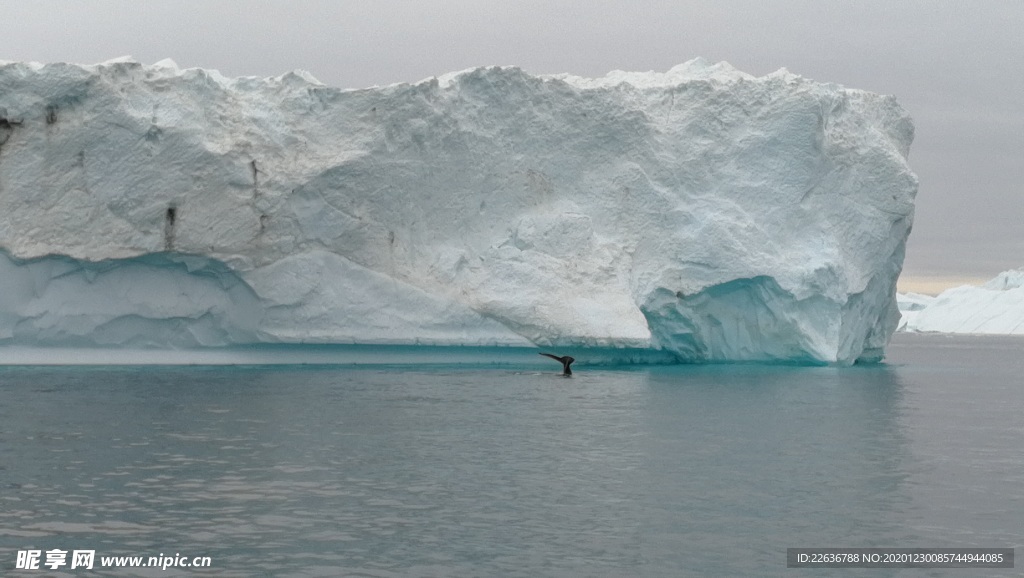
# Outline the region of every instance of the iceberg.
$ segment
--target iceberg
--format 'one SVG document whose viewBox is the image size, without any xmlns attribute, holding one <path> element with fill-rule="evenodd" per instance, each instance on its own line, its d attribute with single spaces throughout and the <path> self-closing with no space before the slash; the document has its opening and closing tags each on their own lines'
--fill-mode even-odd
<svg viewBox="0 0 1024 578">
<path fill-rule="evenodd" d="M 896 331 L 904 331 L 915 322 L 917 314 L 926 307 L 934 300 L 933 296 L 913 292 L 909 292 L 904 294 L 896 293 L 897 305 L 901 315 L 901 318 Z"/>
<path fill-rule="evenodd" d="M 783 69 L 759 78 L 697 58 L 663 73 L 614 72 L 601 79 L 532 75 L 514 67 L 477 68 L 410 83 L 354 90 L 328 87 L 303 70 L 271 78 L 227 78 L 213 70 L 183 69 L 169 59 L 150 66 L 124 58 L 93 65 L 0 62 L 0 346 L 199 349 L 269 344 L 532 347 L 643 352 L 678 361 L 774 361 L 840 364 L 879 359 L 900 318 L 894 290 L 912 223 L 917 181 L 907 162 L 914 124 L 895 98 L 804 79 Z"/>
<path fill-rule="evenodd" d="M 1019 335 L 1024 334 L 1024 270 L 1007 270 L 980 286 L 967 285 L 948 289 L 936 297 L 920 296 L 898 296 L 903 317 L 899 329 L 912 332 L 926 332 Z"/>
</svg>

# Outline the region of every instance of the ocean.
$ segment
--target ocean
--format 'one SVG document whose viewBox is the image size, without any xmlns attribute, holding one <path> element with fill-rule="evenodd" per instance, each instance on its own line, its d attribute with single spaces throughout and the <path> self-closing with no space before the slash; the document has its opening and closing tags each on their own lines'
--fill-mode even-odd
<svg viewBox="0 0 1024 578">
<path fill-rule="evenodd" d="M 1015 569 L 786 569 L 787 547 L 1012 548 L 1024 554 L 1024 338 L 898 334 L 883 364 L 839 368 L 774 365 L 576 366 L 573 378 L 560 377 L 556 363 L 498 365 L 0 367 L 0 574 L 16 576 L 323 576 L 395 577 L 504 576 L 1020 576 L 1020 561 Z M 40 570 L 19 570 L 36 550 Z M 167 569 L 126 567 L 153 559 Z"/>
</svg>

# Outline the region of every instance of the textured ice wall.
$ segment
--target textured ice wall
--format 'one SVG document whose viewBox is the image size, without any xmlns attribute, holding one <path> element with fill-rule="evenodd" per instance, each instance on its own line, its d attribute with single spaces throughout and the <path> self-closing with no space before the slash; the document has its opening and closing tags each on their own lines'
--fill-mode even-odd
<svg viewBox="0 0 1024 578">
<path fill-rule="evenodd" d="M 533 76 L 515 68 L 480 68 L 420 82 L 359 90 L 327 88 L 301 71 L 270 79 L 226 79 L 214 71 L 116 61 L 93 66 L 11 63 L 0 65 L 0 245 L 7 253 L 5 278 L 48 278 L 45 291 L 5 298 L 0 341 L 46 344 L 65 339 L 132 345 L 140 338 L 155 346 L 257 342 L 490 344 L 664 348 L 687 360 L 797 360 L 844 363 L 879 357 L 899 318 L 893 293 L 913 215 L 916 179 L 905 163 L 914 127 L 894 98 L 807 80 L 783 70 L 760 78 L 696 59 L 664 73 L 613 73 L 602 79 Z M 191 313 L 164 292 L 140 290 L 127 300 L 112 288 L 125 285 L 183 287 Z M 83 291 L 106 303 L 80 304 L 82 325 L 66 330 L 72 294 Z M 52 267 L 73 262 L 81 270 L 62 278 Z M 150 332 L 99 330 L 110 326 L 153 327 Z M 102 277 L 111 290 L 88 291 Z"/>
</svg>

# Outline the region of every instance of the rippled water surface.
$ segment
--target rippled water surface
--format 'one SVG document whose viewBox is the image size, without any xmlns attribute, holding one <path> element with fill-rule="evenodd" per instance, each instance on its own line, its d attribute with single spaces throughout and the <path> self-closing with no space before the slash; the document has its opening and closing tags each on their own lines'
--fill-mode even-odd
<svg viewBox="0 0 1024 578">
<path fill-rule="evenodd" d="M 210 576 L 774 576 L 811 575 L 901 576 L 1020 575 L 1016 570 L 786 570 L 786 547 L 1013 547 L 1024 554 L 1024 339 L 899 336 L 884 365 L 836 369 L 748 365 L 580 369 L 571 380 L 534 367 L 492 367 L 0 368 L 0 574 L 39 576 L 51 571 L 14 572 L 17 550 L 94 549 L 97 555 L 210 556 L 213 567 L 192 574 Z M 52 575 L 190 576 L 182 570 L 71 570 L 66 566 Z"/>
</svg>

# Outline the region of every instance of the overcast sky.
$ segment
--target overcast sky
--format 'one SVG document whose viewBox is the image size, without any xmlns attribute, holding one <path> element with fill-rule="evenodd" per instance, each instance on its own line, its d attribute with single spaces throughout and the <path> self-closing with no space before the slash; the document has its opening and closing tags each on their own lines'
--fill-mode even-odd
<svg viewBox="0 0 1024 578">
<path fill-rule="evenodd" d="M 93 63 L 128 54 L 147 64 L 170 57 L 183 67 L 215 68 L 227 75 L 276 76 L 294 68 L 306 69 L 327 84 L 350 88 L 414 80 L 481 65 L 517 65 L 533 73 L 569 72 L 598 77 L 611 70 L 663 70 L 700 55 L 711 61 L 725 60 L 747 73 L 762 75 L 782 67 L 809 78 L 897 96 L 915 120 L 917 135 L 909 158 L 920 179 L 916 219 L 907 254 L 904 274 L 990 276 L 1024 262 L 1024 1 L 858 0 L 590 0 L 574 2 L 551 0 L 351 0 L 318 1 L 0 0 L 0 16 L 6 22 L 0 35 L 0 59 Z"/>
</svg>

